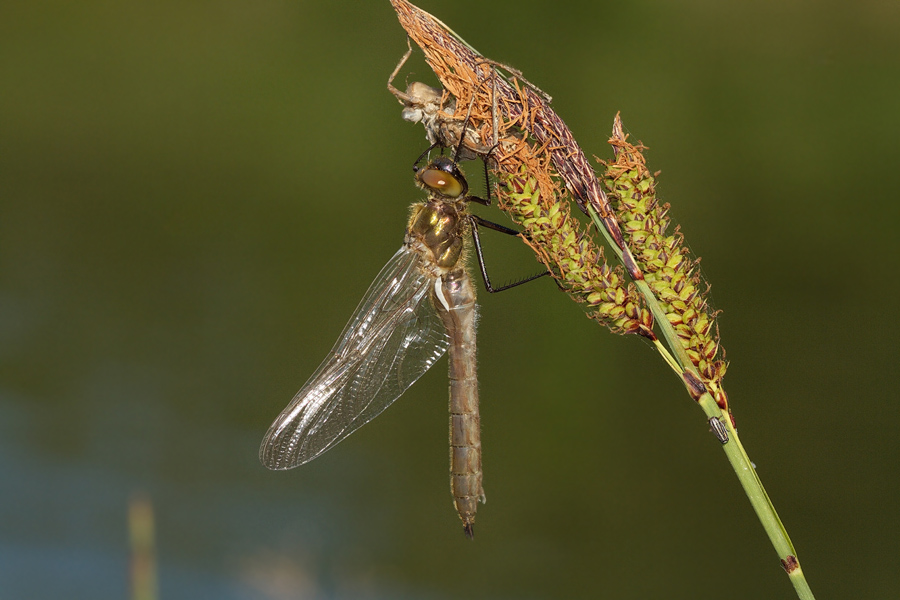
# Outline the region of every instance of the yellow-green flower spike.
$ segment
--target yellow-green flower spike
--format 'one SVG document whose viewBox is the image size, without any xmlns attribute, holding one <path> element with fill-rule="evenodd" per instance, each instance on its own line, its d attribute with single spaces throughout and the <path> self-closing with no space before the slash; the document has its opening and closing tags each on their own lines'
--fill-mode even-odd
<svg viewBox="0 0 900 600">
<path fill-rule="evenodd" d="M 670 220 L 667 216 L 670 204 L 659 204 L 656 195 L 656 177 L 647 169 L 641 146 L 630 144 L 622 132 L 620 121 L 617 116 L 613 137 L 609 140 L 615 151 L 616 161 L 603 162 L 607 170 L 600 178 L 609 195 L 627 242 L 644 274 L 645 280 L 656 297 L 693 365 L 704 380 L 715 383 L 711 388 L 720 389 L 719 383 L 726 372 L 727 363 L 720 358 L 719 334 L 715 322 L 716 313 L 709 309 L 706 298 L 709 288 L 701 279 L 698 267 L 699 259 L 693 259 L 684 244 L 684 238 L 678 228 L 669 234 Z"/>
<path fill-rule="evenodd" d="M 589 308 L 588 316 L 600 322 L 616 333 L 637 333 L 653 339 L 653 320 L 633 286 L 625 283 L 621 267 L 612 268 L 606 263 L 603 252 L 582 229 L 580 223 L 571 216 L 568 205 L 553 194 L 543 193 L 535 177 L 530 174 L 528 168 L 522 164 L 517 173 L 503 177 L 500 183 L 500 207 L 525 229 L 525 237 L 563 289 L 577 301 L 587 304 Z"/>
</svg>

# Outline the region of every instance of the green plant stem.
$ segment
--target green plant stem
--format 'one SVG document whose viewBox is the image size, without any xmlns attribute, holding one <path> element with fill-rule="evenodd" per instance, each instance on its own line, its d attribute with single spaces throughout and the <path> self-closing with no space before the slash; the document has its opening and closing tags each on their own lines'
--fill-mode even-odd
<svg viewBox="0 0 900 600">
<path fill-rule="evenodd" d="M 731 418 L 717 404 L 709 393 L 702 395 L 698 403 L 709 418 L 718 418 L 726 428 L 728 433 L 728 441 L 723 444 L 723 449 L 747 496 L 788 574 L 798 596 L 801 600 L 813 600 L 814 596 L 805 578 L 792 542 L 740 440 Z"/>
<path fill-rule="evenodd" d="M 778 554 L 799 598 L 803 600 L 815 600 L 804 575 L 791 540 L 742 444 L 729 414 L 720 407 L 709 392 L 700 395 L 698 403 L 709 418 L 716 418 L 724 425 L 728 434 L 728 440 L 722 445 L 726 455 L 772 544 Z M 690 371 L 696 380 L 700 379 L 660 305 L 646 281 L 635 281 L 638 289 L 644 297 L 657 325 L 668 345 L 668 349 L 657 339 L 655 346 L 667 364 L 682 379 L 685 371 Z M 600 218 L 591 206 L 590 215 L 595 226 L 605 237 L 610 248 L 622 259 L 621 253 L 606 231 Z"/>
</svg>

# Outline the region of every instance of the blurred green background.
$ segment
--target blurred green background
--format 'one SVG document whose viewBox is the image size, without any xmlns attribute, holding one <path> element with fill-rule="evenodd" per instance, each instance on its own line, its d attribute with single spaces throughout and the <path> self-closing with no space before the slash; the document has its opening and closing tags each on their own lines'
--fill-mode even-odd
<svg viewBox="0 0 900 600">
<path fill-rule="evenodd" d="M 127 502 L 136 491 L 150 495 L 156 508 L 161 598 L 274 599 L 305 598 L 792 598 L 793 590 L 700 411 L 646 343 L 609 335 L 545 279 L 500 295 L 482 293 L 479 349 L 486 494 L 474 543 L 465 541 L 448 492 L 446 366 L 443 360 L 386 413 L 317 461 L 288 473 L 268 472 L 257 462 L 257 445 L 269 424 L 324 357 L 375 274 L 401 244 L 408 204 L 418 198 L 410 166 L 425 146 L 422 128 L 405 123 L 384 82 L 407 45 L 388 1 L 26 2 L 16 0 L 0 12 L 0 598 L 122 598 L 128 594 Z M 897 239 L 900 120 L 900 4 L 893 2 L 494 2 L 421 3 L 491 58 L 515 65 L 547 93 L 588 154 L 610 155 L 605 142 L 618 109 L 633 137 L 649 145 L 650 168 L 662 170 L 660 189 L 711 284 L 730 369 L 725 381 L 744 442 L 790 533 L 817 598 L 896 598 L 900 551 L 898 513 Z M 527 250 L 498 239 L 490 266 L 501 281 L 533 273 L 536 265 Z M 402 76 L 433 81 L 419 53 Z M 506 217 L 490 207 L 479 214 L 502 222 Z"/>
</svg>

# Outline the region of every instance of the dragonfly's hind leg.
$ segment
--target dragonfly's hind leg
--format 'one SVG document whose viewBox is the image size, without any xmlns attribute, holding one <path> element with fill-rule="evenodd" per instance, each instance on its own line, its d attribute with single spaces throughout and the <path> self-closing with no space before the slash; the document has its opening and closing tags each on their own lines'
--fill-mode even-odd
<svg viewBox="0 0 900 600">
<path fill-rule="evenodd" d="M 549 270 L 506 285 L 495 287 L 491 284 L 485 265 L 481 243 L 478 228 L 482 226 L 498 232 L 513 236 L 519 236 L 520 232 L 510 228 L 481 218 L 476 215 L 468 215 L 471 225 L 471 230 L 477 258 L 477 261 L 482 275 L 486 290 L 491 293 L 500 292 L 520 285 L 550 274 Z"/>
</svg>

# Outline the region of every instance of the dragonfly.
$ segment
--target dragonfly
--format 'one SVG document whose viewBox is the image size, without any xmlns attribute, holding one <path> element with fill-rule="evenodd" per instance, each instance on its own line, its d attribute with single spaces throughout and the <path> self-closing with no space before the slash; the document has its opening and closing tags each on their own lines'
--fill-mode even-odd
<svg viewBox="0 0 900 600">
<path fill-rule="evenodd" d="M 491 203 L 469 193 L 469 186 L 456 158 L 452 158 L 440 155 L 415 171 L 416 184 L 427 193 L 426 201 L 413 204 L 402 246 L 377 275 L 327 357 L 272 424 L 262 441 L 259 457 L 264 466 L 277 470 L 294 468 L 315 459 L 385 410 L 448 351 L 449 355 L 450 402 L 451 493 L 466 536 L 473 539 L 477 502 L 484 502 L 476 349 L 476 293 L 467 269 L 465 237 L 471 235 L 487 291 L 501 291 L 546 275 L 542 273 L 504 286 L 492 286 L 485 267 L 478 231 L 480 226 L 511 235 L 520 233 L 469 213 L 469 202 Z"/>
</svg>

